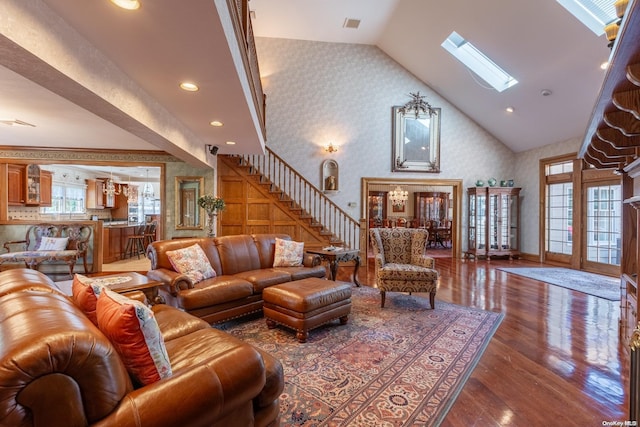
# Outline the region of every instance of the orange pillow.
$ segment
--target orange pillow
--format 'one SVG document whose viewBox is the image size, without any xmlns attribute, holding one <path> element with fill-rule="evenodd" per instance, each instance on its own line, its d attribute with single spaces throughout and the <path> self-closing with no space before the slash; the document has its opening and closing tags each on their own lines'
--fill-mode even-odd
<svg viewBox="0 0 640 427">
<path fill-rule="evenodd" d="M 92 279 L 82 275 L 75 274 L 73 278 L 72 287 L 72 297 L 74 302 L 97 327 L 96 306 L 97 300 L 100 293 L 100 286 L 96 285 L 92 285 Z"/>
<path fill-rule="evenodd" d="M 98 326 L 103 333 L 107 336 L 118 352 L 131 376 L 141 385 L 146 385 L 171 376 L 171 366 L 162 335 L 152 311 L 141 302 L 127 298 L 104 287 L 98 299 L 96 307 Z"/>
</svg>

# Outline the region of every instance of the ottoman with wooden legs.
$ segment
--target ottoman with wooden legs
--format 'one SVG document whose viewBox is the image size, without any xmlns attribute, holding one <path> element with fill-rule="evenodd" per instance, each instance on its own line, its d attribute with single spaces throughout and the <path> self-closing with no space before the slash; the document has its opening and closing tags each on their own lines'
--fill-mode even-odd
<svg viewBox="0 0 640 427">
<path fill-rule="evenodd" d="M 310 330 L 339 318 L 341 324 L 346 324 L 351 310 L 351 284 L 331 281 L 317 278 L 309 278 L 268 287 L 263 290 L 263 310 L 268 328 L 273 328 L 280 324 L 295 330 L 298 341 L 302 343 L 306 342 Z"/>
</svg>

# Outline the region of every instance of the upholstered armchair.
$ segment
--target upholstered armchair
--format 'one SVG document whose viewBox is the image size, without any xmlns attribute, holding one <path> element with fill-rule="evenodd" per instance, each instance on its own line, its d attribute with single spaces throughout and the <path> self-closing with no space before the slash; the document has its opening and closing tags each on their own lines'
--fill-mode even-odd
<svg viewBox="0 0 640 427">
<path fill-rule="evenodd" d="M 384 307 L 386 292 L 420 292 L 429 293 L 431 307 L 435 309 L 435 296 L 439 279 L 439 274 L 435 269 L 435 262 L 433 258 L 426 256 L 426 248 L 429 233 L 426 229 L 394 228 L 375 228 L 370 230 L 370 237 L 375 256 L 375 272 L 376 282 L 381 294 L 381 307 Z"/>
</svg>

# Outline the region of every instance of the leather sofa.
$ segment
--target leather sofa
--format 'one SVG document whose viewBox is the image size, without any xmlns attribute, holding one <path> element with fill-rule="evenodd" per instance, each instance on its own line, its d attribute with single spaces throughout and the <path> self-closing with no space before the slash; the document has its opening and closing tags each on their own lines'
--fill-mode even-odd
<svg viewBox="0 0 640 427">
<path fill-rule="evenodd" d="M 62 427 L 89 426 L 150 427 L 201 426 L 277 426 L 279 422 L 279 398 L 284 386 L 283 368 L 280 362 L 268 354 L 224 332 L 212 328 L 203 320 L 166 305 L 156 305 L 152 309 L 165 343 L 172 370 L 171 376 L 144 386 L 135 386 L 114 346 L 74 302 L 43 274 L 33 270 L 17 269 L 0 272 L 0 400 L 0 426 L 33 426 Z"/>
<path fill-rule="evenodd" d="M 167 303 L 203 319 L 212 324 L 261 311 L 263 306 L 262 291 L 265 287 L 312 277 L 325 278 L 326 269 L 317 255 L 305 254 L 302 267 L 273 267 L 275 254 L 275 238 L 291 240 L 290 236 L 282 234 L 244 234 L 211 238 L 207 237 L 157 241 L 147 246 L 147 256 L 151 261 L 151 268 L 147 274 L 149 278 L 163 283 L 159 290 Z M 177 272 L 172 265 L 166 252 L 188 247 L 196 244 L 200 244 L 217 276 L 194 284 L 186 275 Z"/>
</svg>

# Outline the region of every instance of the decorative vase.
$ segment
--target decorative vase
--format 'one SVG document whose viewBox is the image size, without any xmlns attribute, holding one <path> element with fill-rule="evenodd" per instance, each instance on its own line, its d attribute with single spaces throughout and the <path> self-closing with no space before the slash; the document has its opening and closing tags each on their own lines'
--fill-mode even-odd
<svg viewBox="0 0 640 427">
<path fill-rule="evenodd" d="M 207 211 L 208 221 L 208 231 L 207 233 L 208 237 L 215 237 L 214 229 L 214 225 L 216 213 L 215 211 Z"/>
</svg>

